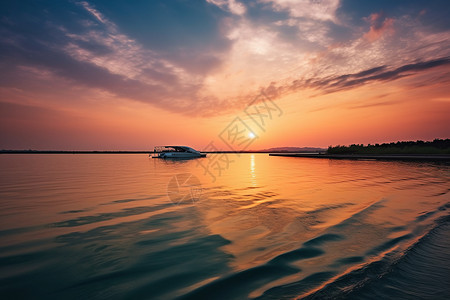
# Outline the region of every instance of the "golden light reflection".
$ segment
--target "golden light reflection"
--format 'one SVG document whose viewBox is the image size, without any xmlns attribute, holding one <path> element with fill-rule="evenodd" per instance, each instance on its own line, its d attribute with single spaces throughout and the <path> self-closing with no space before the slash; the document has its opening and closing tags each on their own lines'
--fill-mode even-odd
<svg viewBox="0 0 450 300">
<path fill-rule="evenodd" d="M 255 186 L 256 186 L 256 182 L 255 165 L 255 155 L 253 154 L 251 154 L 250 161 L 250 169 L 252 185 Z"/>
<path fill-rule="evenodd" d="M 424 202 L 410 203 L 411 199 L 424 199 L 428 193 L 415 188 L 408 178 L 423 177 L 415 166 L 407 166 L 397 163 L 350 161 L 335 161 L 293 158 L 270 157 L 265 154 L 246 154 L 234 157 L 232 166 L 213 183 L 209 183 L 207 177 L 202 177 L 202 183 L 210 187 L 208 196 L 197 207 L 203 216 L 203 222 L 211 233 L 219 235 L 232 242 L 228 245 L 223 246 L 223 250 L 237 258 L 230 264 L 238 270 L 254 267 L 278 255 L 299 247 L 305 242 L 323 233 L 337 234 L 343 238 L 339 244 L 335 244 L 336 253 L 327 253 L 326 258 L 310 259 L 306 265 L 302 261 L 302 268 L 306 274 L 310 270 L 319 268 L 326 263 L 331 264 L 343 253 L 350 256 L 360 253 L 364 254 L 368 248 L 376 246 L 381 237 L 388 239 L 392 233 L 388 228 L 398 226 L 415 220 L 418 211 L 426 210 Z M 352 225 L 368 222 L 365 232 L 354 234 Z"/>
<path fill-rule="evenodd" d="M 5 238 L 8 246 L 35 239 L 54 239 L 75 232 L 77 236 L 87 235 L 89 244 L 95 232 L 111 232 L 123 248 L 136 243 L 136 238 L 145 242 L 146 251 L 161 237 L 166 241 L 168 249 L 205 239 L 212 252 L 223 254 L 231 272 L 267 265 L 288 264 L 303 271 L 274 279 L 251 290 L 251 297 L 257 297 L 270 288 L 298 281 L 317 273 L 333 271 L 337 274 L 344 274 L 360 263 L 368 263 L 383 256 L 394 248 L 407 249 L 437 219 L 447 214 L 448 190 L 447 170 L 440 165 L 417 163 L 370 161 L 342 161 L 304 158 L 270 157 L 266 154 L 233 154 L 228 158 L 234 162 L 214 180 L 197 164 L 219 158 L 222 154 L 208 154 L 209 158 L 196 160 L 174 161 L 153 159 L 143 155 L 96 155 L 22 156 L 2 157 L 4 181 L 0 185 L 5 199 L 21 200 L 14 212 L 0 221 L 2 228 L 13 229 L 16 223 L 28 227 L 37 225 L 41 229 Z M 168 197 L 168 184 L 173 176 L 188 173 L 198 177 L 202 185 L 202 196 L 200 200 L 174 204 Z M 14 182 L 23 182 L 20 190 L 14 186 Z M 15 171 L 10 177 L 8 170 L 14 166 Z M 350 258 L 355 260 L 353 265 L 345 263 Z M 198 282 L 190 288 L 203 284 Z M 63 185 L 65 190 L 56 190 Z"/>
</svg>

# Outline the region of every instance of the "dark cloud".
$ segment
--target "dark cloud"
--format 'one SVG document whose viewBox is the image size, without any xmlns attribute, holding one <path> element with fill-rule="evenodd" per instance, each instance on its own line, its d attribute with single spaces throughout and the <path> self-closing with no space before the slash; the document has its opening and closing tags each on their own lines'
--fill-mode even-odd
<svg viewBox="0 0 450 300">
<path fill-rule="evenodd" d="M 163 88 L 160 86 L 150 86 L 142 83 L 136 80 L 128 79 L 120 75 L 110 73 L 108 70 L 87 62 L 82 62 L 74 59 L 70 56 L 58 50 L 52 49 L 52 47 L 29 39 L 27 42 L 18 47 L 14 45 L 3 45 L 2 50 L 2 54 L 6 54 L 8 58 L 16 62 L 17 65 L 38 67 L 38 69 L 50 71 L 55 75 L 88 87 L 102 89 L 112 92 L 119 96 L 141 98 L 146 94 L 146 98 L 162 92 Z"/>
<path fill-rule="evenodd" d="M 333 76 L 322 78 L 312 78 L 295 80 L 290 84 L 284 85 L 280 85 L 276 82 L 272 82 L 269 86 L 262 88 L 261 91 L 271 98 L 275 99 L 285 94 L 308 88 L 316 89 L 325 94 L 356 88 L 370 82 L 383 82 L 390 81 L 409 76 L 415 75 L 423 71 L 442 66 L 450 65 L 450 58 L 448 57 L 438 59 L 425 61 L 408 64 L 395 68 L 391 68 L 387 66 L 379 66 L 356 73 Z"/>
<path fill-rule="evenodd" d="M 358 80 L 369 77 L 374 74 L 379 73 L 386 69 L 386 66 L 380 66 L 366 70 L 353 74 L 347 74 L 323 79 L 319 81 L 319 80 L 310 79 L 306 84 L 308 86 L 318 86 L 330 88 L 334 88 L 348 83 L 353 81 Z"/>
<path fill-rule="evenodd" d="M 50 78 L 55 77 L 77 86 L 82 86 L 87 88 L 104 90 L 123 98 L 131 99 L 153 104 L 170 110 L 187 112 L 191 104 L 182 100 L 193 98 L 198 86 L 179 87 L 175 86 L 171 89 L 164 85 L 168 83 L 176 84 L 178 79 L 169 73 L 159 73 L 153 70 L 146 70 L 144 74 L 164 81 L 164 84 L 150 84 L 134 79 L 130 79 L 118 74 L 113 74 L 106 69 L 87 62 L 78 61 L 65 53 L 37 41 L 27 40 L 26 44 L 14 45 L 2 45 L 1 53 L 7 57 L 10 62 L 2 64 L 7 71 L 0 76 L 0 86 L 17 88 L 25 90 L 29 90 L 33 85 L 32 75 L 23 73 L 30 72 L 22 66 L 32 67 L 39 72 L 50 72 L 51 77 L 47 79 L 45 89 L 49 89 L 57 80 Z"/>
<path fill-rule="evenodd" d="M 426 61 L 409 64 L 389 70 L 386 66 L 381 66 L 369 69 L 358 73 L 342 75 L 333 78 L 323 79 L 312 79 L 305 83 L 305 86 L 319 89 L 327 93 L 354 88 L 369 82 L 378 81 L 389 81 L 415 74 L 415 73 L 433 68 L 450 64 L 450 58 L 445 57 L 440 59 Z"/>
</svg>

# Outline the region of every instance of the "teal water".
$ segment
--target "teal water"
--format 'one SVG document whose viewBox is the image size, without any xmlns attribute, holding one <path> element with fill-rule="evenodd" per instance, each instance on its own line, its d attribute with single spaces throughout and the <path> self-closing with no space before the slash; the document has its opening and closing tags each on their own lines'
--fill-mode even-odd
<svg viewBox="0 0 450 300">
<path fill-rule="evenodd" d="M 0 294 L 2 299 L 289 299 L 297 298 L 318 299 L 450 299 L 450 216 L 450 165 L 443 163 L 406 162 L 354 161 L 280 157 L 270 157 L 265 154 L 230 154 L 227 158 L 213 153 L 207 158 L 184 161 L 168 161 L 130 154 L 35 155 L 0 155 Z M 204 166 L 221 160 L 222 166 L 211 164 L 206 173 Z"/>
</svg>

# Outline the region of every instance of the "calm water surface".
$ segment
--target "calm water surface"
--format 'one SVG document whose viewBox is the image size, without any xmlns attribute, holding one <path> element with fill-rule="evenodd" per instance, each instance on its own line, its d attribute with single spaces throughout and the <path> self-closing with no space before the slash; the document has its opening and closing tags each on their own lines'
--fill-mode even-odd
<svg viewBox="0 0 450 300">
<path fill-rule="evenodd" d="M 205 172 L 200 164 L 206 165 L 209 158 L 184 161 L 168 161 L 149 158 L 145 155 L 0 155 L 0 293 L 2 299 L 288 299 L 296 298 L 327 299 L 333 298 L 364 299 L 396 298 L 401 299 L 450 299 L 450 168 L 449 164 L 399 162 L 355 161 L 276 157 L 260 154 L 228 155 L 233 162 L 215 178 Z"/>
</svg>

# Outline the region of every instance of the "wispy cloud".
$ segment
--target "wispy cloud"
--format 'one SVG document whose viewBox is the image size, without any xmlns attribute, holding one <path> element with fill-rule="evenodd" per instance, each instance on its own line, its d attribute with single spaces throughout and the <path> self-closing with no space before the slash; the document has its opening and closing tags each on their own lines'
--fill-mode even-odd
<svg viewBox="0 0 450 300">
<path fill-rule="evenodd" d="M 10 72 L 24 72 L 23 66 L 38 67 L 41 71 L 46 73 L 49 80 L 53 77 L 59 77 L 77 84 L 93 89 L 105 90 L 118 97 L 141 101 L 166 108 L 170 110 L 187 112 L 192 107 L 191 102 L 196 91 L 201 84 L 202 78 L 191 73 L 171 62 L 164 59 L 157 53 L 145 48 L 137 41 L 120 32 L 117 25 L 111 21 L 87 2 L 80 2 L 79 5 L 89 13 L 97 23 L 87 22 L 82 23 L 83 27 L 81 32 L 74 32 L 64 26 L 56 26 L 50 23 L 45 25 L 49 35 L 44 39 L 39 36 L 35 36 L 28 38 L 15 35 L 12 31 L 7 32 L 13 42 L 8 42 L 3 39 L 3 47 L 2 52 L 20 64 L 15 68 L 10 64 Z"/>
<path fill-rule="evenodd" d="M 339 0 L 318 0 L 314 1 L 308 0 L 265 0 L 262 2 L 270 3 L 275 10 L 284 10 L 288 11 L 291 16 L 297 18 L 303 18 L 319 20 L 326 21 L 328 20 L 333 21 L 337 21 L 335 14 L 337 9 L 339 6 Z"/>
<path fill-rule="evenodd" d="M 207 2 L 215 5 L 219 7 L 236 15 L 241 15 L 245 14 L 246 10 L 246 8 L 244 4 L 236 0 L 206 0 Z"/>
</svg>

